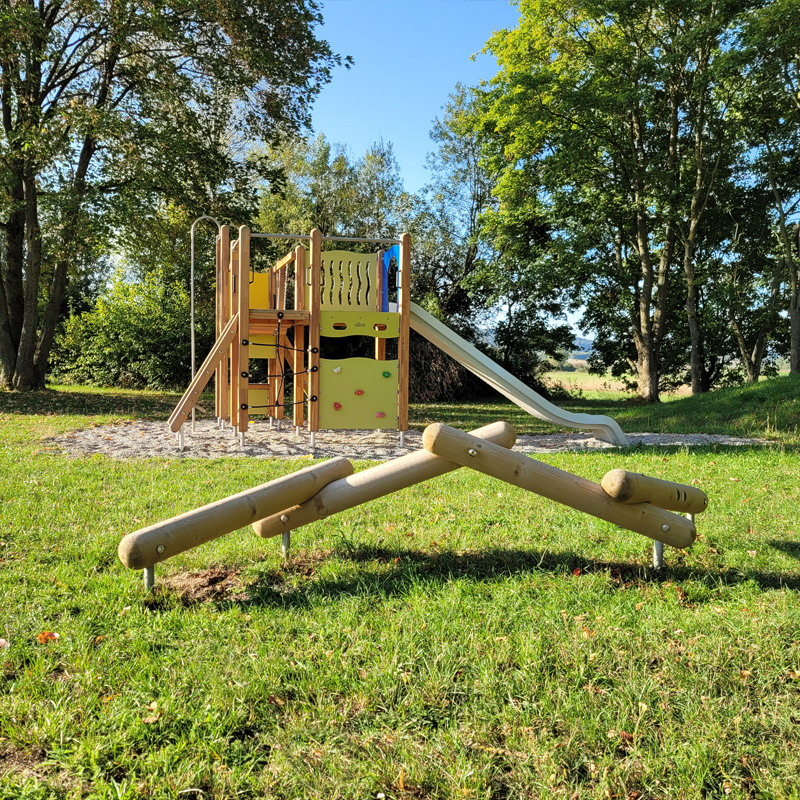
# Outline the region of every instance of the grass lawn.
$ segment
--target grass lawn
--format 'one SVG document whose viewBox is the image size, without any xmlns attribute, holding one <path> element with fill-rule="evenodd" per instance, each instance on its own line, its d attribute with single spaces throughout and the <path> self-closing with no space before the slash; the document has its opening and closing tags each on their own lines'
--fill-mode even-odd
<svg viewBox="0 0 800 800">
<path fill-rule="evenodd" d="M 663 573 L 650 572 L 651 541 L 473 472 L 461 470 L 297 531 L 290 561 L 281 561 L 279 543 L 242 530 L 157 566 L 158 591 L 146 597 L 139 574 L 123 568 L 115 554 L 119 540 L 130 531 L 308 465 L 308 461 L 68 459 L 42 439 L 77 428 L 131 418 L 167 419 L 176 396 L 69 388 L 30 396 L 0 393 L 0 639 L 0 800 L 67 798 L 204 800 L 208 798 L 621 798 L 800 798 L 800 532 L 798 528 L 800 380 L 786 377 L 743 390 L 672 399 L 654 408 L 588 393 L 569 404 L 572 410 L 612 414 L 627 431 L 706 432 L 765 437 L 768 447 L 654 448 L 548 455 L 543 461 L 596 481 L 617 466 L 701 486 L 711 498 L 708 514 L 698 517 L 699 540 L 688 552 L 666 549 Z M 466 428 L 505 418 L 523 432 L 554 430 L 508 405 L 467 403 L 413 407 L 414 426 L 440 421 Z"/>
</svg>

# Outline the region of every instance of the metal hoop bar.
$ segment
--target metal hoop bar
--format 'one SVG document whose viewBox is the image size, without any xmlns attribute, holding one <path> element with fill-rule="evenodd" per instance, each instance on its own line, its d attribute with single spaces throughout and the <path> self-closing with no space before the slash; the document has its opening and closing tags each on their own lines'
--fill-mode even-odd
<svg viewBox="0 0 800 800">
<path fill-rule="evenodd" d="M 344 237 L 322 236 L 321 241 L 344 242 L 366 243 L 385 244 L 400 244 L 400 239 L 365 238 L 353 237 Z M 290 240 L 307 241 L 311 237 L 307 235 L 272 234 L 270 233 L 251 233 L 251 238 L 286 239 Z"/>
<path fill-rule="evenodd" d="M 217 219 L 209 215 L 205 215 L 197 218 L 192 224 L 190 230 L 191 255 L 190 258 L 190 316 L 191 338 L 191 374 L 192 380 L 194 380 L 196 369 L 195 342 L 195 288 L 194 265 L 194 255 L 195 227 L 200 221 L 207 220 L 214 222 L 218 229 L 218 235 L 221 235 L 221 225 Z M 194 407 L 192 410 L 192 418 L 194 423 Z"/>
<path fill-rule="evenodd" d="M 400 244 L 400 239 L 394 239 L 370 238 L 346 237 L 329 237 L 323 236 L 321 241 L 330 241 L 349 242 L 364 243 L 387 244 Z"/>
<path fill-rule="evenodd" d="M 311 236 L 307 235 L 272 234 L 266 233 L 251 233 L 251 238 L 263 238 L 278 239 L 301 240 L 309 240 Z"/>
</svg>

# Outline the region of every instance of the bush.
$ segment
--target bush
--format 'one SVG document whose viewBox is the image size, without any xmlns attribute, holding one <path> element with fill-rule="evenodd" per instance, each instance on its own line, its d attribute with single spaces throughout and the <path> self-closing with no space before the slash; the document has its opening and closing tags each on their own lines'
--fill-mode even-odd
<svg viewBox="0 0 800 800">
<path fill-rule="evenodd" d="M 130 388 L 171 389 L 183 388 L 188 384 L 191 374 L 190 330 L 190 297 L 185 288 L 179 283 L 165 283 L 153 274 L 138 282 L 129 282 L 118 272 L 107 290 L 102 293 L 93 309 L 68 318 L 56 343 L 51 361 L 51 379 L 59 382 Z M 196 308 L 196 338 L 198 366 L 212 347 L 214 334 L 214 309 Z"/>
</svg>

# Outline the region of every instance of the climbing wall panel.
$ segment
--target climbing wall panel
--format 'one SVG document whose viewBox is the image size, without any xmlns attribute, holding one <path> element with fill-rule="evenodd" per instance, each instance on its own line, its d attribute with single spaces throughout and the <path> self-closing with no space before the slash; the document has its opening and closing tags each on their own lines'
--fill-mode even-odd
<svg viewBox="0 0 800 800">
<path fill-rule="evenodd" d="M 321 359 L 319 374 L 319 408 L 321 429 L 397 429 L 399 371 L 397 361 L 377 361 L 365 358 L 333 359 Z"/>
</svg>

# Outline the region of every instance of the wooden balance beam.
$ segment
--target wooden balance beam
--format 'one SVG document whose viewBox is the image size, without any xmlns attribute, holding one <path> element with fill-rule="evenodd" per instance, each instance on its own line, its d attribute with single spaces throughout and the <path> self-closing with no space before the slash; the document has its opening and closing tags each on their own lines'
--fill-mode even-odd
<svg viewBox="0 0 800 800">
<path fill-rule="evenodd" d="M 608 495 L 600 485 L 525 456 L 505 449 L 493 443 L 436 422 L 423 432 L 423 444 L 427 451 L 456 464 L 466 466 L 624 528 L 678 548 L 688 547 L 696 540 L 696 529 L 693 522 L 647 502 L 621 502 Z M 652 479 L 647 479 L 642 491 L 653 490 Z"/>
<path fill-rule="evenodd" d="M 147 569 L 173 556 L 241 528 L 291 505 L 302 502 L 315 495 L 326 485 L 353 473 L 353 466 L 346 458 L 334 458 L 191 511 L 131 533 L 123 538 L 118 549 L 118 555 L 123 564 L 132 569 Z"/>
<path fill-rule="evenodd" d="M 461 465 L 437 456 L 425 450 L 421 450 L 329 483 L 315 496 L 296 506 L 284 505 L 285 510 L 254 523 L 253 528 L 260 537 L 267 538 L 287 533 L 310 523 L 321 520 L 340 512 L 458 469 Z M 503 422 L 496 422 L 471 432 L 471 437 L 478 441 L 490 442 L 504 452 L 514 444 L 516 437 L 513 427 Z"/>
</svg>

